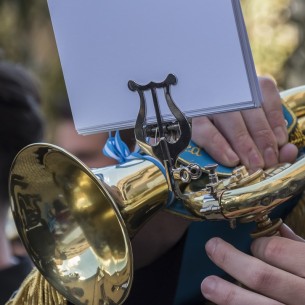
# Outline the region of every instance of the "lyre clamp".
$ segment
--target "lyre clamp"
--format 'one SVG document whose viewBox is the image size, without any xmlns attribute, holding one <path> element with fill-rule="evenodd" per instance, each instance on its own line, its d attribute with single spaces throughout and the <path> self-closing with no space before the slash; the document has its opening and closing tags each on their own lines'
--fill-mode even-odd
<svg viewBox="0 0 305 305">
<path fill-rule="evenodd" d="M 191 127 L 186 117 L 173 101 L 170 92 L 170 85 L 177 85 L 177 79 L 175 75 L 169 74 L 165 80 L 159 83 L 155 82 L 151 82 L 145 85 L 140 85 L 132 81 L 128 81 L 128 86 L 131 91 L 137 91 L 140 97 L 140 109 L 137 118 L 135 128 L 135 136 L 138 144 L 144 152 L 155 157 L 162 162 L 165 168 L 168 183 L 170 190 L 174 192 L 177 197 L 182 198 L 183 196 L 177 182 L 177 177 L 181 177 L 182 182 L 187 182 L 187 180 L 196 178 L 201 175 L 201 170 L 199 166 L 193 165 L 191 169 L 187 167 L 175 168 L 177 159 L 180 153 L 186 149 L 191 139 Z M 170 122 L 163 119 L 160 109 L 156 90 L 160 88 L 164 90 L 164 95 L 169 109 L 175 119 Z M 153 103 L 156 116 L 156 124 L 147 124 L 146 120 L 147 110 L 144 91 L 151 91 Z M 146 138 L 156 138 L 156 143 L 149 142 Z M 177 171 L 182 171 L 177 176 Z"/>
</svg>

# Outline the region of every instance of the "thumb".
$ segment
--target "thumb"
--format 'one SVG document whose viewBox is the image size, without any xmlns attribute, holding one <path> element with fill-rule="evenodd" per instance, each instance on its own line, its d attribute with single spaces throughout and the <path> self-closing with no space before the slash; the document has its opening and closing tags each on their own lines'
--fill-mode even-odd
<svg viewBox="0 0 305 305">
<path fill-rule="evenodd" d="M 279 228 L 280 233 L 282 237 L 288 238 L 292 240 L 298 241 L 305 242 L 305 240 L 301 237 L 295 234 L 292 229 L 285 224 L 281 224 L 283 225 Z"/>
</svg>

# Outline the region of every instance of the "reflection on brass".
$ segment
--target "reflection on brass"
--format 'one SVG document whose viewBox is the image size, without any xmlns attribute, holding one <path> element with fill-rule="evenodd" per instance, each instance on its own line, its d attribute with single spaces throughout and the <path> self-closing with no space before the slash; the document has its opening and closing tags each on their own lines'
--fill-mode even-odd
<svg viewBox="0 0 305 305">
<path fill-rule="evenodd" d="M 76 305 L 85 304 L 120 304 L 125 300 L 129 292 L 133 274 L 133 264 L 130 239 L 146 220 L 166 204 L 168 195 L 167 183 L 161 172 L 150 161 L 136 160 L 125 164 L 102 169 L 90 169 L 69 153 L 55 146 L 47 144 L 35 144 L 27 147 L 19 153 L 12 166 L 10 191 L 13 213 L 19 233 L 35 265 L 46 278 L 59 292 Z"/>
<path fill-rule="evenodd" d="M 281 93 L 281 97 L 283 100 L 283 102 L 288 108 L 296 117 L 297 123 L 293 130 L 288 130 L 290 134 L 289 138 L 290 142 L 302 149 L 305 145 L 305 90 L 305 86 L 302 86 L 294 88 L 285 91 Z"/>
<path fill-rule="evenodd" d="M 250 175 L 248 172 L 246 175 L 243 169 L 243 176 L 238 172 L 230 177 L 216 182 L 207 184 L 205 187 L 197 191 L 193 191 L 186 189 L 184 194 L 186 198 L 184 202 L 189 211 L 196 215 L 197 218 L 215 220 L 220 219 L 232 221 L 237 219 L 241 222 L 246 222 L 255 221 L 258 225 L 258 231 L 253 234 L 253 238 L 262 235 L 271 235 L 276 234 L 278 225 L 268 221 L 266 217 L 273 208 L 289 199 L 296 194 L 304 189 L 305 183 L 305 158 L 300 158 L 295 164 L 289 165 L 278 166 L 265 172 L 260 170 Z"/>
<path fill-rule="evenodd" d="M 14 218 L 20 235 L 31 258 L 44 277 L 64 296 L 76 305 L 122 304 L 127 297 L 131 286 L 133 275 L 133 263 L 130 239 L 157 211 L 165 207 L 169 196 L 169 187 L 166 179 L 159 168 L 148 160 L 134 160 L 121 165 L 95 169 L 89 169 L 75 157 L 59 147 L 48 144 L 32 144 L 21 151 L 13 162 L 10 179 L 10 193 Z M 257 231 L 253 233 L 253 237 L 276 234 L 281 220 L 270 221 L 268 215 L 271 210 L 305 188 L 305 158 L 301 158 L 293 164 L 281 164 L 273 168 L 249 173 L 245 167 L 237 167 L 230 177 L 218 177 L 215 165 L 210 165 L 202 169 L 207 173 L 197 180 L 193 180 L 201 172 L 192 163 L 174 172 L 173 176 L 178 179 L 183 195 L 183 201 L 186 217 L 196 220 L 228 220 L 233 228 L 236 222 L 257 222 Z M 305 87 L 295 93 L 283 97 L 297 114 L 302 114 L 305 102 Z M 290 130 L 299 145 L 304 140 L 304 129 L 298 126 L 296 130 Z M 298 103 L 294 103 L 294 94 L 297 94 Z"/>
</svg>

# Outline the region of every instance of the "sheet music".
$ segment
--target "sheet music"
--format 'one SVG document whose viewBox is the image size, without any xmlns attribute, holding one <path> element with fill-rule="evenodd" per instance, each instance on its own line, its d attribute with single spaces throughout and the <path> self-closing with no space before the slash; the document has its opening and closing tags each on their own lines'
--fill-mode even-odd
<svg viewBox="0 0 305 305">
<path fill-rule="evenodd" d="M 151 81 L 162 82 L 170 72 L 178 78 L 178 83 L 171 88 L 172 97 L 180 109 L 189 117 L 255 107 L 260 104 L 261 97 L 248 40 L 238 0 L 156 0 L 152 1 L 142 0 L 85 0 L 48 0 L 50 13 L 76 129 L 82 134 L 134 127 L 140 104 L 139 96 L 128 89 L 127 82 L 132 80 L 140 84 L 145 84 Z M 170 120 L 172 116 L 167 108 L 162 92 L 158 92 L 160 106 L 165 119 Z M 152 97 L 147 93 L 146 98 L 148 109 L 147 116 L 150 122 L 154 120 Z"/>
</svg>

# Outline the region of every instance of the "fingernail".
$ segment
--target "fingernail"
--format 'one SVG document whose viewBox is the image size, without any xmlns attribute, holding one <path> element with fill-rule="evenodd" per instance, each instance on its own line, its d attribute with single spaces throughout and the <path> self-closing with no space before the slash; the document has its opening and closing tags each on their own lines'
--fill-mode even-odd
<svg viewBox="0 0 305 305">
<path fill-rule="evenodd" d="M 284 229 L 287 230 L 287 231 L 292 233 L 295 234 L 294 232 L 287 224 L 283 223 L 280 228 L 280 229 Z"/>
<path fill-rule="evenodd" d="M 252 254 L 257 253 L 257 250 L 260 244 L 260 238 L 256 239 L 252 242 L 252 243 L 250 247 L 251 252 Z"/>
<path fill-rule="evenodd" d="M 278 156 L 276 152 L 272 147 L 269 147 L 265 149 L 264 154 L 265 165 L 266 167 L 270 167 L 276 165 L 278 162 Z"/>
<path fill-rule="evenodd" d="M 215 250 L 217 243 L 217 238 L 213 238 L 211 239 L 206 243 L 205 248 L 206 252 L 209 257 L 213 257 L 212 256 L 215 251 Z"/>
<path fill-rule="evenodd" d="M 288 138 L 287 131 L 283 126 L 278 126 L 274 129 L 274 133 L 275 135 L 279 146 L 283 146 L 286 142 L 287 143 Z"/>
<path fill-rule="evenodd" d="M 250 247 L 252 255 L 260 259 L 263 259 L 264 262 L 264 260 L 263 258 L 267 259 L 268 257 L 269 261 L 272 257 L 272 252 L 270 251 L 265 251 L 266 247 L 270 241 L 271 238 L 275 238 L 273 237 L 261 237 L 259 238 L 254 240 Z M 270 255 L 269 253 L 271 253 L 271 257 Z"/>
<path fill-rule="evenodd" d="M 201 290 L 204 296 L 207 298 L 216 290 L 216 282 L 214 278 L 212 277 L 207 277 L 202 281 L 201 286 Z"/>
<path fill-rule="evenodd" d="M 229 149 L 225 151 L 224 157 L 226 164 L 223 165 L 231 166 L 235 166 L 239 164 L 240 160 L 236 153 L 233 150 Z"/>
<path fill-rule="evenodd" d="M 256 169 L 263 168 L 264 166 L 264 162 L 261 156 L 256 149 L 252 149 L 250 153 L 249 152 L 249 157 L 248 162 L 249 160 L 249 164 L 248 168 L 251 169 Z"/>
</svg>

